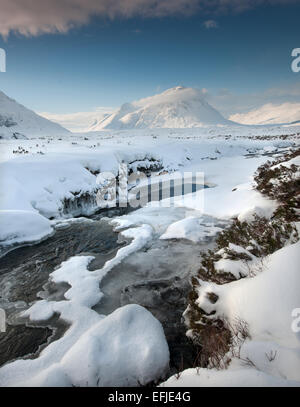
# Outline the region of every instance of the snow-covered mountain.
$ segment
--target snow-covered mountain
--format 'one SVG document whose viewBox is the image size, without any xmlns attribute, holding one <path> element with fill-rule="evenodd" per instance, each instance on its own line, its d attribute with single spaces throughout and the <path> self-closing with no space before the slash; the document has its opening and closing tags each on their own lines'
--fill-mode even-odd
<svg viewBox="0 0 300 407">
<path fill-rule="evenodd" d="M 58 135 L 62 135 L 70 132 L 58 124 L 44 118 L 15 101 L 0 91 L 0 138 L 21 138 L 35 136 Z"/>
<path fill-rule="evenodd" d="M 94 126 L 89 130 L 94 131 L 104 129 L 116 129 L 149 128 L 183 128 L 200 127 L 214 125 L 228 125 L 233 123 L 227 120 L 215 109 L 207 103 L 202 92 L 196 89 L 181 87 L 174 87 L 162 93 L 130 103 L 123 104 L 118 111 Z"/>
<path fill-rule="evenodd" d="M 270 103 L 264 105 L 257 109 L 252 110 L 246 113 L 235 114 L 230 116 L 230 119 L 234 121 L 242 124 L 253 125 L 259 125 L 282 124 L 298 124 L 300 120 L 300 103 L 285 103 L 277 105 Z"/>
</svg>

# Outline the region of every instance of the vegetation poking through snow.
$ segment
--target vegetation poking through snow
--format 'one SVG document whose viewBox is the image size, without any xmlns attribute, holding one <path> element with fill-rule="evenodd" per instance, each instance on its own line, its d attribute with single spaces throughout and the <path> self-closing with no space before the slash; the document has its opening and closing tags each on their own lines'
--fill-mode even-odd
<svg viewBox="0 0 300 407">
<path fill-rule="evenodd" d="M 277 210 L 274 214 L 274 218 L 284 219 L 287 221 L 295 221 L 299 220 L 300 198 L 300 186 L 299 167 L 293 163 L 289 165 L 283 165 L 283 163 L 300 156 L 300 148 L 291 153 L 285 155 L 274 162 L 269 161 L 260 167 L 258 169 L 255 175 L 256 189 L 262 193 L 272 199 L 276 199 L 279 203 L 279 206 Z"/>
<path fill-rule="evenodd" d="M 300 195 L 300 182 L 299 165 L 294 164 L 294 159 L 300 155 L 300 148 L 272 162 L 268 161 L 258 169 L 255 175 L 256 189 L 268 197 L 278 202 L 278 206 L 270 219 L 255 215 L 252 221 L 244 222 L 234 219 L 230 226 L 219 234 L 216 241 L 216 248 L 202 254 L 201 266 L 197 274 L 191 281 L 192 288 L 188 298 L 188 306 L 184 314 L 185 321 L 188 328 L 187 334 L 200 350 L 197 362 L 198 366 L 222 369 L 226 368 L 230 362 L 231 357 L 239 358 L 239 350 L 242 344 L 249 336 L 246 321 L 241 321 L 234 326 L 230 326 L 228 322 L 214 315 L 215 311 L 208 313 L 201 309 L 197 303 L 199 296 L 199 289 L 205 280 L 219 285 L 229 283 L 239 278 L 252 277 L 263 270 L 264 258 L 288 244 L 294 243 L 300 239 L 294 222 L 299 221 Z M 212 291 L 205 294 L 208 302 L 215 304 L 220 298 Z M 238 277 L 236 270 L 229 270 L 234 264 L 242 267 Z M 224 270 L 216 265 L 225 260 L 228 267 Z"/>
<path fill-rule="evenodd" d="M 237 259 L 249 261 L 253 258 L 244 252 L 237 252 L 231 249 L 230 248 L 230 242 L 243 248 L 251 254 L 257 257 L 264 257 L 283 247 L 290 238 L 294 241 L 298 236 L 297 231 L 293 223 L 283 221 L 283 219 L 276 216 L 269 220 L 269 219 L 255 215 L 253 222 L 241 222 L 237 219 L 234 220 L 231 226 L 220 234 L 217 239 L 217 246 L 219 250 L 223 249 L 225 251 L 226 257 L 232 260 L 239 260 Z"/>
<path fill-rule="evenodd" d="M 17 150 L 13 150 L 13 154 L 27 154 L 30 152 L 24 148 L 20 146 L 19 145 Z"/>
</svg>

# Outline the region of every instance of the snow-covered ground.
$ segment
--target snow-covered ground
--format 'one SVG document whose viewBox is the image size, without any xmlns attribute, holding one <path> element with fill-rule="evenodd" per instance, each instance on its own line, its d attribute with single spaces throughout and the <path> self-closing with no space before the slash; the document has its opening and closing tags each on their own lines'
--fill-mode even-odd
<svg viewBox="0 0 300 407">
<path fill-rule="evenodd" d="M 283 131 L 279 128 L 251 129 L 250 133 L 251 139 L 246 136 L 249 130 L 238 130 L 234 127 L 221 130 L 213 127 L 209 129 L 161 130 L 138 130 L 81 134 L 62 137 L 43 137 L 26 140 L 0 140 L 0 210 L 5 212 L 6 223 L 10 218 L 10 230 L 5 232 L 1 227 L 0 242 L 5 245 L 32 241 L 48 235 L 51 231 L 51 218 L 88 214 L 98 208 L 94 198 L 99 187 L 97 176 L 97 172 L 109 172 L 117 176 L 121 162 L 134 170 L 139 167 L 151 167 L 153 163 L 168 172 L 204 172 L 205 184 L 218 187 L 196 192 L 197 196 L 185 197 L 184 205 L 191 209 L 200 209 L 204 196 L 205 213 L 219 217 L 233 216 L 241 211 L 245 205 L 253 205 L 255 200 L 260 199 L 250 186 L 252 173 L 266 157 L 244 158 L 246 154 L 263 154 L 289 147 L 294 143 L 294 138 L 284 141 L 274 137 L 274 140 L 255 140 L 258 134 L 276 135 Z M 35 229 L 34 233 L 17 220 L 19 211 L 30 211 L 30 216 L 35 216 Z M 67 212 L 64 204 L 65 200 L 75 201 L 85 196 L 86 200 Z M 248 181 L 248 185 L 239 186 L 233 195 L 232 189 Z M 298 128 L 289 129 L 289 134 L 295 134 Z M 222 194 L 222 204 L 215 198 Z M 180 205 L 180 199 L 176 199 L 176 205 Z"/>
<path fill-rule="evenodd" d="M 300 242 L 283 248 L 269 257 L 264 265 L 264 270 L 253 278 L 246 278 L 224 285 L 202 282 L 198 300 L 199 307 L 207 312 L 216 311 L 215 317 L 220 316 L 227 319 L 233 326 L 238 319 L 248 323 L 251 339 L 246 340 L 240 348 L 238 357 L 233 358 L 227 370 L 205 369 L 191 369 L 184 372 L 179 378 L 174 376 L 162 385 L 167 386 L 300 386 L 300 331 L 299 327 L 300 303 L 299 287 L 300 283 L 299 267 L 300 259 Z M 208 301 L 206 295 L 209 291 L 215 293 L 220 297 L 217 303 L 213 305 Z"/>
<path fill-rule="evenodd" d="M 255 212 L 270 214 L 277 205 L 252 189 L 254 170 L 272 154 L 286 151 L 299 142 L 300 128 L 264 127 L 221 127 L 215 126 L 198 129 L 161 129 L 109 131 L 15 140 L 0 140 L 0 245 L 5 248 L 11 245 L 32 243 L 53 234 L 58 220 L 91 214 L 98 209 L 95 196 L 99 188 L 98 173 L 109 172 L 117 176 L 121 163 L 131 170 L 160 168 L 152 178 L 167 177 L 173 173 L 203 173 L 206 188 L 186 195 L 151 203 L 133 212 L 113 219 L 114 226 L 127 238 L 132 240 L 99 270 L 91 273 L 87 268 L 91 258 L 87 256 L 73 257 L 52 273 L 51 278 L 54 283 L 64 282 L 70 285 L 63 301 L 38 300 L 25 313 L 33 321 L 45 321 L 57 312 L 72 326 L 61 339 L 46 347 L 38 358 L 31 360 L 19 360 L 0 368 L 0 385 L 128 385 L 145 384 L 162 378 L 167 372 L 169 358 L 168 349 L 161 325 L 149 312 L 138 306 L 124 306 L 105 318 L 91 309 L 101 298 L 100 283 L 103 277 L 125 258 L 141 249 L 152 239 L 186 239 L 196 243 L 216 234 L 219 230 L 213 223 L 200 221 L 204 215 L 224 220 L 237 216 L 248 218 Z M 233 310 L 238 309 L 249 323 L 259 314 L 259 324 L 254 325 L 253 342 L 243 350 L 256 360 L 257 370 L 234 365 L 229 372 L 193 371 L 184 372 L 178 382 L 172 377 L 166 385 L 208 385 L 211 377 L 212 385 L 245 384 L 245 380 L 254 385 L 275 385 L 300 383 L 297 367 L 299 362 L 299 339 L 290 332 L 286 318 L 281 331 L 280 323 L 293 308 L 300 307 L 297 272 L 299 245 L 293 245 L 270 257 L 268 271 L 256 278 L 243 280 L 218 288 L 222 304 L 220 310 L 230 317 Z M 260 352 L 280 351 L 282 346 L 285 350 L 275 363 L 266 363 Z M 287 261 L 293 262 L 284 276 L 280 270 Z M 285 298 L 281 296 L 280 287 L 284 287 Z M 279 304 L 287 297 L 284 307 Z M 278 136 L 291 134 L 287 139 Z"/>
</svg>

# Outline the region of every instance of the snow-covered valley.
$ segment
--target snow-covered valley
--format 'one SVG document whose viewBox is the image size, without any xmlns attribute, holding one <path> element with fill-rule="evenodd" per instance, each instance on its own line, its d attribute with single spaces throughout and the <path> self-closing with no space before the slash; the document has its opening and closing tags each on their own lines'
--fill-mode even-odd
<svg viewBox="0 0 300 407">
<path fill-rule="evenodd" d="M 257 215 L 270 220 L 279 203 L 255 189 L 254 174 L 259 166 L 295 150 L 299 145 L 300 127 L 240 126 L 226 122 L 194 128 L 133 128 L 125 130 L 108 129 L 86 133 L 32 135 L 22 139 L 8 138 L 0 139 L 0 307 L 6 311 L 8 334 L 0 334 L 0 386 L 124 386 L 156 384 L 168 379 L 165 386 L 240 385 L 300 385 L 299 334 L 290 329 L 293 310 L 300 307 L 298 266 L 299 262 L 299 243 L 292 240 L 269 256 L 267 270 L 256 276 L 244 274 L 240 280 L 243 268 L 240 263 L 223 258 L 219 260 L 219 270 L 229 270 L 236 280 L 222 286 L 207 280 L 198 290 L 197 304 L 208 313 L 212 312 L 232 322 L 237 315 L 248 323 L 251 336 L 242 349 L 243 358 L 233 358 L 226 368 L 219 370 L 204 365 L 173 376 L 177 371 L 194 367 L 199 350 L 185 335 L 186 329 L 182 317 L 187 306 L 191 279 L 198 271 L 204 252 L 214 249 L 216 238 L 235 218 L 248 223 Z M 97 197 L 105 185 L 105 173 L 117 178 L 120 188 L 121 172 L 126 168 L 126 194 L 132 195 L 150 182 L 156 189 L 156 199 L 151 199 L 140 207 L 120 207 L 102 208 Z M 168 196 L 160 185 L 168 184 L 170 180 L 183 179 L 187 173 L 189 186 L 194 186 L 193 176 L 200 173 L 200 187 Z M 207 292 L 221 299 L 212 305 L 207 301 Z M 21 331 L 27 340 L 23 348 L 18 339 Z M 262 361 L 266 353 L 272 362 L 276 351 L 276 363 Z M 272 287 L 274 298 L 267 296 L 268 287 Z M 245 367 L 240 360 L 253 361 Z M 131 181 L 132 174 L 141 182 Z"/>
<path fill-rule="evenodd" d="M 8 393 L 8 401 L 19 394 L 24 401 L 43 403 L 46 394 L 59 400 L 65 391 L 86 403 L 90 392 L 101 405 L 142 406 L 203 403 L 203 392 L 210 402 L 244 402 L 238 395 L 242 389 L 257 405 L 264 387 L 277 398 L 280 389 L 300 387 L 300 0 L 0 0 L 0 390 Z"/>
</svg>

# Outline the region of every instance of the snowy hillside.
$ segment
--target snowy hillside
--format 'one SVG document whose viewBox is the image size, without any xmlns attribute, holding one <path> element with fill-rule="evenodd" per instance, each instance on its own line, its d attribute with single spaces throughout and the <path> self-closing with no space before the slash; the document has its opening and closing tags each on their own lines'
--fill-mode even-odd
<svg viewBox="0 0 300 407">
<path fill-rule="evenodd" d="M 60 135 L 68 133 L 68 130 L 67 130 L 58 124 L 52 122 L 38 115 L 34 112 L 21 105 L 14 100 L 10 98 L 0 91 L 0 138 L 21 138 L 42 135 L 42 136 L 49 135 Z"/>
<path fill-rule="evenodd" d="M 122 129 L 143 128 L 182 128 L 201 127 L 209 125 L 228 125 L 233 123 L 227 120 L 216 110 L 206 102 L 201 91 L 193 88 L 175 87 L 157 95 L 122 105 L 118 111 L 94 126 L 89 130 L 94 131 L 104 129 L 114 129 L 118 130 Z"/>
<path fill-rule="evenodd" d="M 230 115 L 230 119 L 241 124 L 256 125 L 281 124 L 294 124 L 300 121 L 300 103 L 285 103 L 278 105 L 273 104 L 269 103 L 257 109 L 252 110 L 246 113 Z"/>
</svg>

